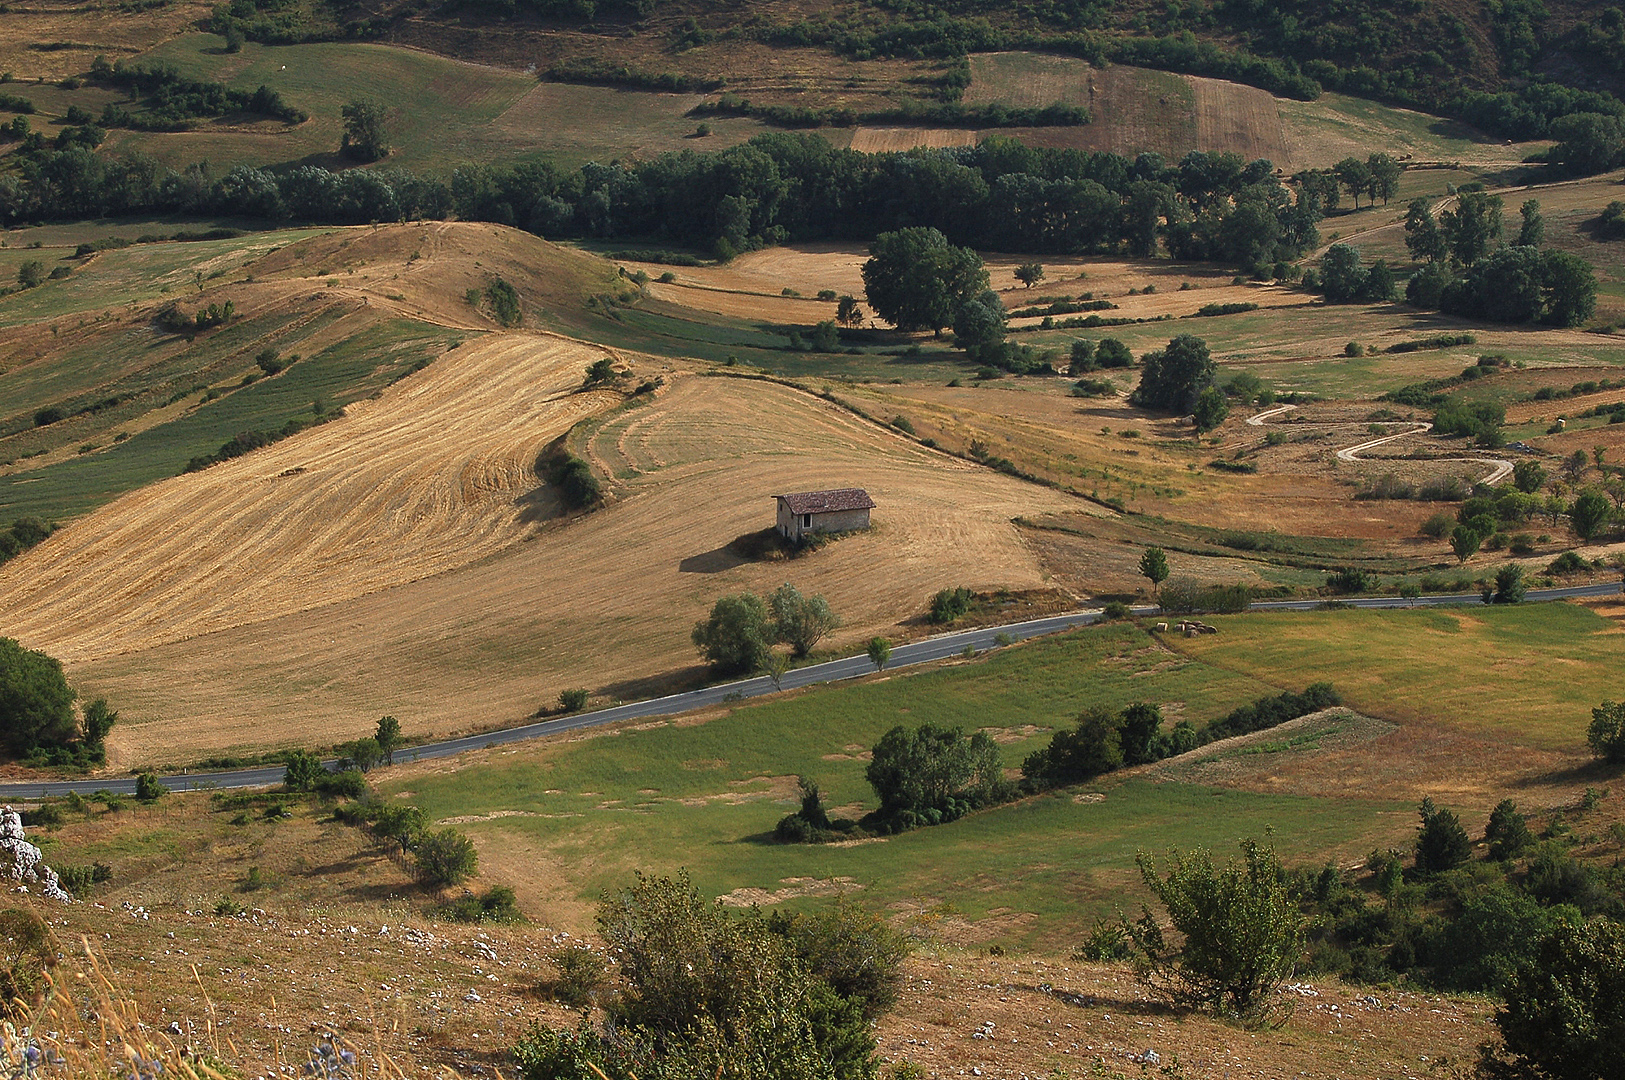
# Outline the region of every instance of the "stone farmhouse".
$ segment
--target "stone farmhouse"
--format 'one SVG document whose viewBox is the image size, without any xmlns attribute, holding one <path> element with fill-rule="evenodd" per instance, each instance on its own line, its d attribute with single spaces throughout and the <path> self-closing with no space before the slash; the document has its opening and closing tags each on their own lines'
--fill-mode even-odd
<svg viewBox="0 0 1625 1080">
<path fill-rule="evenodd" d="M 876 505 L 864 489 L 848 488 L 777 495 L 777 531 L 788 540 L 799 542 L 807 535 L 819 532 L 844 532 L 870 527 L 870 512 Z"/>
</svg>

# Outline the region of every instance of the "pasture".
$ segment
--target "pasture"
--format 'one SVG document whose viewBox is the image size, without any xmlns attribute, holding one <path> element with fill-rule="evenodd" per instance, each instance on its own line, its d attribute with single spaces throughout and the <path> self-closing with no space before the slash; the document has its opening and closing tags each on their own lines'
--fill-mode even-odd
<svg viewBox="0 0 1625 1080">
<path fill-rule="evenodd" d="M 1086 705 L 1156 700 L 1168 716 L 1202 722 L 1273 689 L 1269 684 L 1171 655 L 1132 626 L 1107 626 L 999 650 L 976 660 L 809 691 L 712 715 L 636 724 L 539 745 L 480 752 L 467 758 L 399 768 L 382 784 L 475 837 L 493 874 L 514 881 L 523 899 L 572 923 L 597 895 L 640 868 L 668 873 L 685 866 L 706 893 L 776 904 L 845 888 L 861 905 L 903 911 L 942 907 L 967 924 L 967 939 L 1056 949 L 1139 889 L 1132 859 L 1137 849 L 1160 851 L 1175 841 L 1223 846 L 1275 823 L 1282 846 L 1303 860 L 1352 857 L 1409 829 L 1412 807 L 1379 801 L 1337 802 L 1194 785 L 1111 778 L 1085 788 L 1105 794 L 1078 800 L 1070 790 L 979 813 L 958 823 L 884 839 L 828 845 L 783 846 L 767 839 L 776 820 L 793 809 L 795 775 L 808 775 L 823 785 L 829 805 L 854 816 L 875 803 L 863 775 L 868 747 L 892 725 L 928 722 L 986 731 L 1001 743 L 1010 768 Z"/>
</svg>

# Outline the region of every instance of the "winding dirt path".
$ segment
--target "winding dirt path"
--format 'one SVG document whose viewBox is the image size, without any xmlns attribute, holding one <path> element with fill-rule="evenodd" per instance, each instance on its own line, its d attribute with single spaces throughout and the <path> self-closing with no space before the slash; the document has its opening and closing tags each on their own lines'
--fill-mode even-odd
<svg viewBox="0 0 1625 1080">
<path fill-rule="evenodd" d="M 1359 455 L 1365 451 L 1408 436 L 1423 434 L 1432 430 L 1433 425 L 1429 422 L 1413 421 L 1394 421 L 1388 423 L 1404 423 L 1409 425 L 1407 430 L 1373 438 L 1335 451 L 1335 456 L 1342 461 L 1356 463 L 1364 460 Z M 1466 461 L 1495 466 L 1491 472 L 1476 483 L 1488 486 L 1497 485 L 1511 475 L 1514 469 L 1514 463 L 1508 460 L 1474 455 L 1461 455 L 1456 457 L 1436 459 Z M 1246 419 L 1246 425 L 1261 427 L 1265 420 L 1296 409 L 1296 405 L 1285 405 L 1264 411 Z"/>
</svg>

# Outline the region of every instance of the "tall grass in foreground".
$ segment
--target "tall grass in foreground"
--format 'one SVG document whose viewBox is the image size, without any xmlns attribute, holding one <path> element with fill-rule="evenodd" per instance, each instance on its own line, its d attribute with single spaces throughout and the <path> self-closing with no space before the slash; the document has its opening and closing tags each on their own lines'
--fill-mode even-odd
<svg viewBox="0 0 1625 1080">
<path fill-rule="evenodd" d="M 229 1038 L 222 1039 L 212 1004 L 194 966 L 191 972 L 205 1001 L 204 1030 L 196 1039 L 177 1038 L 141 1020 L 139 1007 L 110 974 L 85 938 L 80 938 L 84 955 L 52 966 L 44 974 L 43 992 L 35 1003 L 14 1000 L 10 1019 L 0 1024 L 0 1080 L 69 1077 L 79 1080 L 240 1080 L 246 1073 L 227 1061 L 245 1062 L 245 1055 Z M 332 1032 L 317 1036 L 315 1044 L 292 1051 L 276 1043 L 272 1060 L 248 1068 L 251 1074 L 303 1075 L 331 1080 L 407 1080 L 409 1073 L 378 1045 L 366 1056 Z M 456 1076 L 449 1068 L 442 1067 L 442 1075 Z"/>
</svg>

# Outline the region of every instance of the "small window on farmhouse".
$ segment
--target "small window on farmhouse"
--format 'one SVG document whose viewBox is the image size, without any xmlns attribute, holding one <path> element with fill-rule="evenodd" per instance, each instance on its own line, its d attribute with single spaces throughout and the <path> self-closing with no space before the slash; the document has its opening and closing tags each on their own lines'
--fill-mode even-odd
<svg viewBox="0 0 1625 1080">
<path fill-rule="evenodd" d="M 811 514 L 807 514 L 803 516 L 803 528 L 810 528 L 811 522 Z"/>
</svg>

